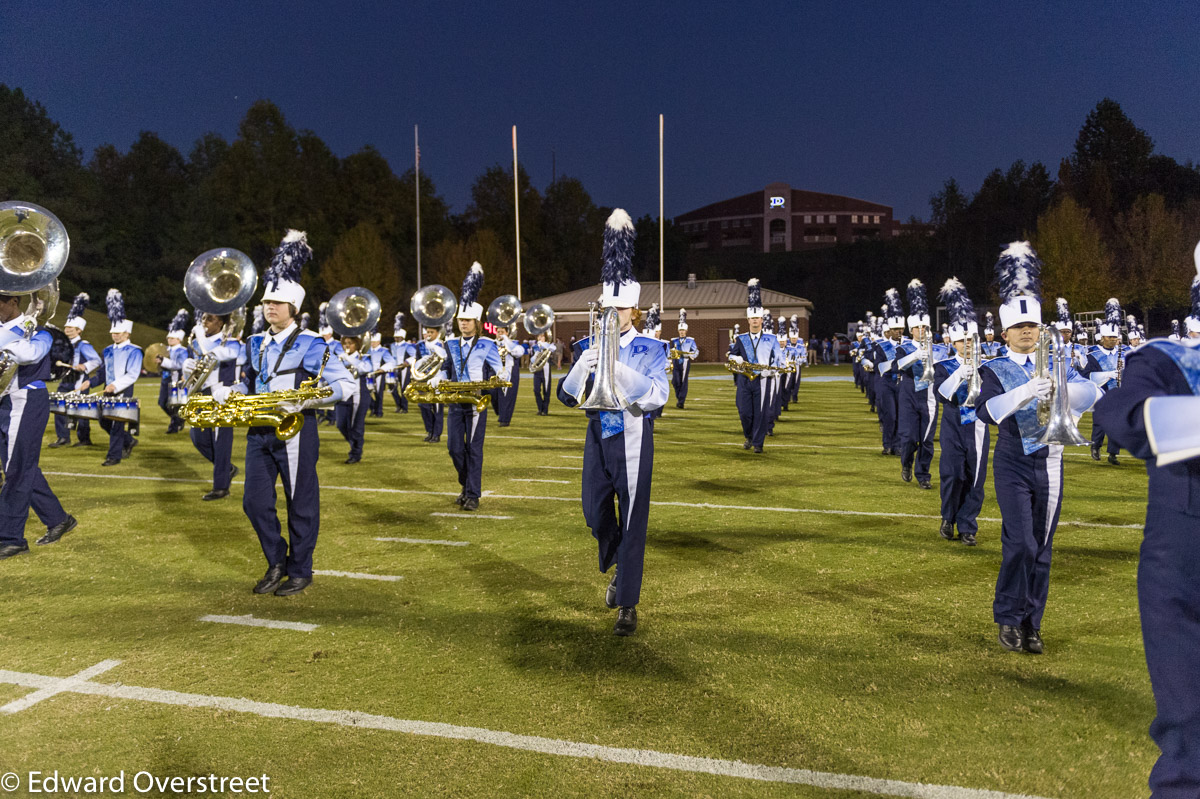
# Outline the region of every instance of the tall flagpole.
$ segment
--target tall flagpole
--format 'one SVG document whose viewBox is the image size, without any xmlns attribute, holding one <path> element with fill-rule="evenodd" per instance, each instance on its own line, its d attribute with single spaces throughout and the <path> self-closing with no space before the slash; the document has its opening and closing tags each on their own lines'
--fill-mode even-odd
<svg viewBox="0 0 1200 799">
<path fill-rule="evenodd" d="M 416 289 L 420 289 L 422 285 L 421 276 L 421 250 L 420 227 L 420 215 L 419 211 L 420 197 L 419 162 L 420 157 L 419 150 L 418 126 L 414 125 L 415 171 L 415 192 L 416 224 L 416 260 L 417 282 Z"/>
<path fill-rule="evenodd" d="M 522 299 L 521 282 L 521 272 L 519 226 L 519 184 L 517 150 L 517 128 L 513 124 L 512 131 L 513 163 L 514 177 L 514 208 L 516 252 L 516 266 L 517 296 L 518 300 Z"/>
<path fill-rule="evenodd" d="M 665 228 L 663 196 L 664 192 L 663 169 L 663 145 L 664 117 L 660 112 L 659 121 L 659 226 L 660 284 L 660 299 L 659 303 L 660 313 L 665 312 L 664 298 L 665 250 Z"/>
</svg>

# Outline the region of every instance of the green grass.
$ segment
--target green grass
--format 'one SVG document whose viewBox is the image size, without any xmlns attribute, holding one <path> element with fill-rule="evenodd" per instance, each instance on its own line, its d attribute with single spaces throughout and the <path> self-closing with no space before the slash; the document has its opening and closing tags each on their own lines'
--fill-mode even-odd
<svg viewBox="0 0 1200 799">
<path fill-rule="evenodd" d="M 626 640 L 612 636 L 595 549 L 577 502 L 483 498 L 479 513 L 513 516 L 511 521 L 430 517 L 433 511 L 451 512 L 458 489 L 444 444 L 425 445 L 418 413 L 369 420 L 364 462 L 345 466 L 346 445 L 332 427 L 322 427 L 322 526 L 315 568 L 405 575 L 397 584 L 319 576 L 305 594 L 287 599 L 250 594 L 266 563 L 240 507 L 240 481 L 227 501 L 201 503 L 211 471 L 182 435 L 169 437 L 146 380 L 139 386 L 146 421 L 139 448 L 121 466 L 102 470 L 103 449 L 44 450 L 44 471 L 168 477 L 197 482 L 152 482 L 47 476 L 80 527 L 58 544 L 0 564 L 0 668 L 66 677 L 108 657 L 123 663 L 95 680 L 328 709 L 343 709 L 577 741 L 843 773 L 1059 797 L 1140 796 L 1157 752 L 1145 731 L 1154 711 L 1140 641 L 1134 580 L 1140 531 L 1087 524 L 1139 524 L 1144 512 L 1146 474 L 1132 458 L 1115 468 L 1070 451 L 1041 658 L 1004 653 L 996 643 L 990 603 L 999 562 L 999 522 L 982 522 L 976 549 L 940 541 L 935 519 L 653 506 L 638 634 Z M 542 755 L 480 744 L 62 693 L 0 723 L 0 770 L 101 774 L 147 769 L 162 774 L 271 775 L 274 796 L 851 796 L 856 794 Z M 806 382 L 761 456 L 743 451 L 730 382 L 696 380 L 685 412 L 669 406 L 656 431 L 654 501 L 938 515 L 938 495 L 900 482 L 898 460 L 879 456 L 877 427 L 853 384 Z M 536 417 L 530 383 L 525 383 L 512 427 L 489 426 L 483 488 L 507 496 L 578 497 L 578 471 L 540 468 L 581 465 L 583 415 L 552 401 L 551 417 Z M 211 612 L 318 623 L 311 633 L 200 623 Z M 469 540 L 468 547 L 418 546 L 374 541 L 375 536 Z M 396 488 L 445 494 L 353 493 L 330 486 Z M 30 691 L 0 683 L 0 705 Z M 983 517 L 998 518 L 990 474 Z M 848 374 L 848 368 L 818 367 L 807 374 Z M 244 434 L 238 432 L 234 463 L 242 458 Z"/>
</svg>

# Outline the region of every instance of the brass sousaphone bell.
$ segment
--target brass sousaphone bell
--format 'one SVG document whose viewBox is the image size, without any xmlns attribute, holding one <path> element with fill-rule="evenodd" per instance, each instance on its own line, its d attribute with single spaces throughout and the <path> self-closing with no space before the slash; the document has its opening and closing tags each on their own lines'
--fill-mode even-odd
<svg viewBox="0 0 1200 799">
<path fill-rule="evenodd" d="M 257 288 L 258 276 L 254 263 L 244 252 L 231 248 L 217 248 L 205 252 L 195 258 L 185 272 L 184 289 L 186 297 L 199 313 L 230 317 L 222 330 L 223 341 L 240 336 L 244 328 L 246 317 L 245 307 Z M 181 384 L 189 395 L 201 389 L 218 360 L 214 355 L 207 353 L 199 359 L 195 368 Z"/>
<path fill-rule="evenodd" d="M 337 334 L 343 337 L 357 337 L 369 332 L 377 325 L 381 312 L 381 305 L 377 296 L 368 289 L 361 287 L 350 287 L 338 291 L 330 300 L 326 308 L 326 321 Z"/>
<path fill-rule="evenodd" d="M 423 328 L 442 328 L 453 319 L 457 311 L 457 301 L 452 291 L 441 284 L 431 284 L 420 289 L 412 297 L 410 303 L 410 313 Z M 412 366 L 410 373 L 413 382 L 426 382 L 441 369 L 444 357 L 431 353 L 423 357 Z"/>
</svg>

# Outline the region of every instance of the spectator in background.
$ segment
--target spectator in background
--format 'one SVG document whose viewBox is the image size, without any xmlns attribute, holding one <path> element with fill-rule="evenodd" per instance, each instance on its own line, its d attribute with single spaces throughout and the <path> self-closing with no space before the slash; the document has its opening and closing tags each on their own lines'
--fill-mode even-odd
<svg viewBox="0 0 1200 799">
<path fill-rule="evenodd" d="M 831 338 L 831 342 L 833 361 L 834 365 L 840 365 L 840 340 L 836 335 Z"/>
<path fill-rule="evenodd" d="M 827 337 L 822 339 L 822 356 L 824 364 L 829 364 L 831 360 L 831 346 L 829 338 Z"/>
</svg>

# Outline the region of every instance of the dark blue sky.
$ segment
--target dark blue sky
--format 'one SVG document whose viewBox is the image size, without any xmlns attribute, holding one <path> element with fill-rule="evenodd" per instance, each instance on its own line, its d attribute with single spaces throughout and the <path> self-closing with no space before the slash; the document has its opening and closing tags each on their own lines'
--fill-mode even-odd
<svg viewBox="0 0 1200 799">
<path fill-rule="evenodd" d="M 232 140 L 245 109 L 259 97 L 277 102 L 295 128 L 311 128 L 343 157 L 368 143 L 380 148 L 398 174 L 411 165 L 413 124 L 421 125 L 422 165 L 455 212 L 466 207 L 471 181 L 491 164 L 511 164 L 510 125 L 519 128 L 521 159 L 540 189 L 550 181 L 552 148 L 560 172 L 580 178 L 598 204 L 626 206 L 635 216 L 657 210 L 657 114 L 666 114 L 666 212 L 670 216 L 781 180 L 800 188 L 851 195 L 894 206 L 897 217 L 928 216 L 928 197 L 951 175 L 972 191 L 990 169 L 1020 159 L 1044 161 L 1054 174 L 1088 111 L 1104 96 L 1114 97 L 1167 155 L 1200 161 L 1200 13 L 1194 3 L 883 3 L 879 2 L 571 3 L 232 3 L 161 0 L 155 3 L 8 3 L 0 11 L 0 81 L 23 88 L 75 137 L 86 153 L 105 142 L 126 150 L 141 129 L 153 130 L 186 153 L 199 135 L 213 130 Z"/>
</svg>

